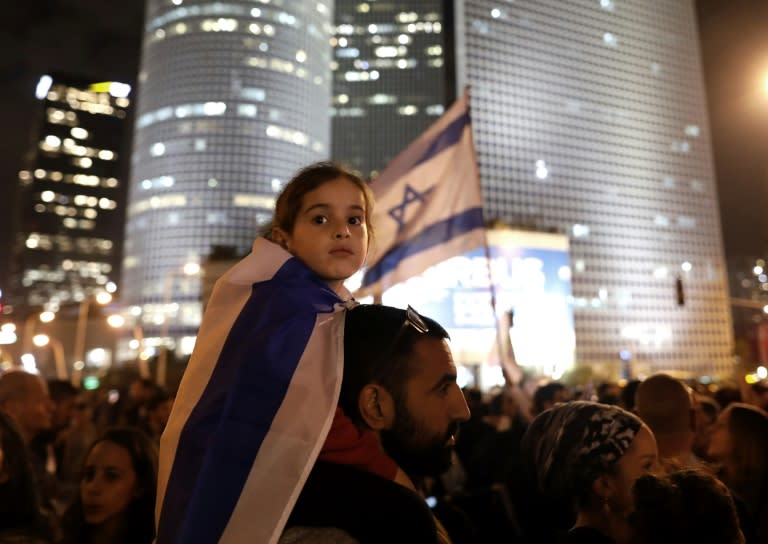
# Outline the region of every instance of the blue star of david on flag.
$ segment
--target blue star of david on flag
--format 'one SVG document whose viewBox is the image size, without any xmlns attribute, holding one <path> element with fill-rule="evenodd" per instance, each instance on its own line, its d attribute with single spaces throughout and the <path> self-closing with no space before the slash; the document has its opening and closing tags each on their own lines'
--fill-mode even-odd
<svg viewBox="0 0 768 544">
<path fill-rule="evenodd" d="M 369 256 L 367 269 L 355 296 L 360 297 L 382 293 L 392 286 L 418 274 L 437 263 L 485 245 L 485 235 L 482 196 L 469 112 L 469 97 L 466 92 L 447 112 L 395 158 L 371 183 L 376 202 L 372 215 L 372 222 L 376 235 L 375 247 Z"/>
<path fill-rule="evenodd" d="M 398 205 L 393 207 L 388 210 L 388 215 L 394 219 L 398 224 L 398 232 L 402 232 L 406 225 L 407 221 L 405 217 L 406 215 L 406 208 L 414 202 L 420 202 L 425 203 L 428 197 L 435 186 L 430 187 L 421 193 L 408 184 L 406 183 L 402 202 Z"/>
</svg>

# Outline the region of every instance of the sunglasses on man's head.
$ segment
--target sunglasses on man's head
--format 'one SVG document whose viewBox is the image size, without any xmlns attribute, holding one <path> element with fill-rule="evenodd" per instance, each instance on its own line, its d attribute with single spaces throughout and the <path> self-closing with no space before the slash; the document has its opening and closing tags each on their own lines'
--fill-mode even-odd
<svg viewBox="0 0 768 544">
<path fill-rule="evenodd" d="M 405 319 L 390 344 L 390 352 L 395 352 L 403 338 L 403 336 L 408 329 L 412 328 L 420 334 L 424 334 L 429 331 L 429 327 L 421 315 L 409 305 L 405 311 L 406 315 Z"/>
<path fill-rule="evenodd" d="M 401 330 L 409 326 L 414 328 L 418 332 L 422 334 L 429 332 L 429 327 L 423 318 L 415 309 L 408 305 L 406 311 L 406 319 L 402 325 Z"/>
</svg>

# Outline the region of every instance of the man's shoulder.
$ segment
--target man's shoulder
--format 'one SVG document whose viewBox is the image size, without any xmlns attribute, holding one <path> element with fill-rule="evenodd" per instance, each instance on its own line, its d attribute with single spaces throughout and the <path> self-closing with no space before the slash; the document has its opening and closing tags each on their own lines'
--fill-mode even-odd
<svg viewBox="0 0 768 544">
<path fill-rule="evenodd" d="M 433 516 L 426 503 L 419 495 L 394 482 L 349 466 L 318 461 L 311 472 L 288 521 L 288 527 L 333 527 L 343 530 L 362 543 L 381 542 L 435 542 L 436 530 Z"/>
</svg>

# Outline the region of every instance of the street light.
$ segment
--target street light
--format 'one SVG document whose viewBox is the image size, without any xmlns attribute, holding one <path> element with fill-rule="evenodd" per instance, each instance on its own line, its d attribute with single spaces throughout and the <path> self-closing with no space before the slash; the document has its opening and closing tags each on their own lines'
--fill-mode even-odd
<svg viewBox="0 0 768 544">
<path fill-rule="evenodd" d="M 84 362 L 85 349 L 88 315 L 91 302 L 91 297 L 86 297 L 80 302 L 79 306 L 74 349 L 74 358 L 72 378 L 72 385 L 78 386 L 85 363 Z M 109 303 L 112 299 L 112 295 L 105 291 L 101 291 L 95 297 L 95 301 L 102 306 Z"/>
<path fill-rule="evenodd" d="M 169 333 L 170 319 L 167 309 L 171 302 L 173 291 L 173 278 L 181 274 L 188 277 L 197 276 L 200 272 L 201 268 L 199 264 L 195 262 L 187 262 L 181 268 L 181 270 L 173 269 L 166 274 L 164 284 L 163 313 L 163 318 L 160 336 L 161 349 L 158 358 L 158 364 L 156 381 L 159 385 L 164 386 L 166 381 L 167 368 L 168 346 L 167 337 Z"/>
<path fill-rule="evenodd" d="M 63 346 L 60 341 L 45 334 L 38 334 L 31 339 L 36 347 L 43 347 L 50 344 L 54 355 L 57 378 L 61 380 L 67 380 L 67 371 Z"/>
<path fill-rule="evenodd" d="M 34 335 L 35 321 L 37 319 L 44 323 L 48 323 L 54 320 L 56 314 L 51 311 L 44 311 L 39 313 L 35 312 L 27 316 L 24 322 L 23 333 L 23 350 L 27 352 L 30 348 L 32 343 L 32 339 Z"/>
</svg>

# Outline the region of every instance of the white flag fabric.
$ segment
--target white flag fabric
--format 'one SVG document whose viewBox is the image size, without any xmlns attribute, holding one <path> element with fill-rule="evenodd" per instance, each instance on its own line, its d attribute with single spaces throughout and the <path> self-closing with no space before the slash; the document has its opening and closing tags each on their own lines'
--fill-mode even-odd
<svg viewBox="0 0 768 544">
<path fill-rule="evenodd" d="M 469 96 L 465 93 L 441 118 L 390 163 L 371 184 L 376 200 L 372 221 L 375 234 L 375 242 L 361 286 L 355 293 L 357 297 L 380 293 L 392 286 L 424 271 L 429 267 L 446 259 L 483 246 L 485 239 L 480 182 L 472 136 L 469 112 Z"/>
<path fill-rule="evenodd" d="M 345 305 L 320 277 L 277 245 L 262 238 L 255 241 L 252 252 L 218 280 L 205 313 L 193 353 L 183 377 L 167 427 L 161 438 L 157 506 L 158 530 L 156 544 L 203 544 L 276 543 L 329 431 L 338 400 L 342 373 L 344 311 Z"/>
</svg>

